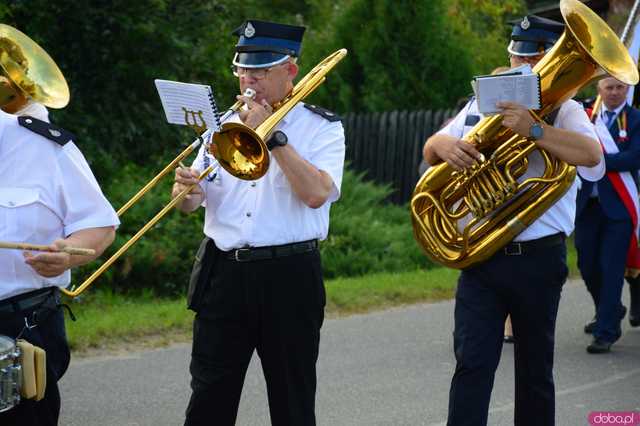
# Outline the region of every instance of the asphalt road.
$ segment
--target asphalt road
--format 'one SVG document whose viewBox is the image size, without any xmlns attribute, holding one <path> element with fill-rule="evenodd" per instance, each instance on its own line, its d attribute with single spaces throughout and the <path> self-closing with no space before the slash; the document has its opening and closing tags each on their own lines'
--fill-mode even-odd
<svg viewBox="0 0 640 426">
<path fill-rule="evenodd" d="M 318 425 L 331 426 L 444 425 L 446 420 L 449 384 L 454 365 L 452 349 L 452 302 L 411 306 L 327 321 L 323 328 L 318 372 L 317 415 Z M 182 344 L 167 348 L 112 356 L 75 359 L 61 383 L 63 402 L 61 425 L 96 426 L 181 425 L 190 393 L 188 369 L 190 345 Z M 588 355 L 585 350 L 590 338 L 581 332 L 583 324 L 592 317 L 593 307 L 581 282 L 571 282 L 565 285 L 559 313 L 556 341 L 556 400 L 558 425 L 587 425 L 587 414 L 592 411 L 640 411 L 640 328 L 631 330 L 625 319 L 625 334 L 609 355 Z M 237 425 L 270 425 L 265 387 L 258 359 L 254 356 L 245 384 L 238 416 Z M 505 345 L 492 396 L 489 425 L 513 425 L 513 346 Z M 213 412 L 211 425 L 216 425 Z"/>
</svg>

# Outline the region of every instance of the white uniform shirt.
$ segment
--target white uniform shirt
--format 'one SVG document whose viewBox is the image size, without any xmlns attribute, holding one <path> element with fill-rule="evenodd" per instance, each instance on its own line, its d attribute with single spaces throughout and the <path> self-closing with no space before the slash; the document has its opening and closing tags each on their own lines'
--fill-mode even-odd
<svg viewBox="0 0 640 426">
<path fill-rule="evenodd" d="M 37 102 L 29 101 L 23 108 L 13 114 L 19 116 L 30 116 L 38 119 L 43 121 L 50 122 L 49 117 L 49 112 L 45 106 Z"/>
<path fill-rule="evenodd" d="M 529 241 L 560 232 L 570 235 L 574 228 L 577 192 L 579 185 L 579 179 L 575 179 L 567 192 L 550 208 L 514 239 L 514 241 Z M 592 138 L 598 140 L 593 125 L 589 120 L 582 106 L 574 100 L 569 100 L 561 105 L 553 126 L 579 133 Z M 467 115 L 478 115 L 481 119 L 485 117 L 478 112 L 476 101 L 474 100 L 465 106 L 453 120 L 437 133 L 462 138 L 474 127 L 465 125 Z M 605 163 L 603 157 L 597 166 L 589 167 L 577 166 L 577 171 L 584 179 L 595 182 L 602 178 L 605 172 Z M 520 182 L 527 178 L 534 176 L 539 176 L 544 168 L 542 157 L 536 152 L 529 156 L 529 166 L 526 173 L 519 180 Z"/>
<path fill-rule="evenodd" d="M 64 238 L 77 231 L 84 229 L 118 225 L 119 221 L 113 209 L 103 195 L 85 159 L 72 141 L 62 146 L 19 125 L 16 116 L 0 112 L 0 240 L 5 241 L 48 245 L 57 239 Z M 25 261 L 21 250 L 0 249 L 0 300 L 22 293 L 49 286 L 66 287 L 70 282 L 70 272 L 66 271 L 58 277 L 46 278 L 38 275 Z"/>
<path fill-rule="evenodd" d="M 339 198 L 345 154 L 344 131 L 340 121 L 329 121 L 320 115 L 309 110 L 299 102 L 275 128 L 287 134 L 288 142 L 302 158 L 329 175 L 333 182 L 333 189 L 326 203 L 317 209 L 313 209 L 304 204 L 294 193 L 290 184 L 276 160 L 271 156 L 269 169 L 263 177 L 254 181 L 245 181 L 232 176 L 219 166 L 215 179 L 209 181 L 206 177 L 201 183 L 205 196 L 205 216 L 204 233 L 215 241 L 218 248 L 225 251 L 246 246 L 257 247 L 286 244 L 314 239 L 325 239 L 328 233 L 330 204 Z M 200 171 L 204 170 L 204 148 L 202 146 L 192 167 Z M 240 122 L 238 115 L 234 114 L 228 121 Z M 213 157 L 209 156 L 211 163 L 217 163 Z"/>
</svg>

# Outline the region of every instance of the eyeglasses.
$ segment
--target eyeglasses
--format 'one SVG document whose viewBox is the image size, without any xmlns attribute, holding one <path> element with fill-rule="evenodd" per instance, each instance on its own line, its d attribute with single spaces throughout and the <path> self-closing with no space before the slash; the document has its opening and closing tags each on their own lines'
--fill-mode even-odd
<svg viewBox="0 0 640 426">
<path fill-rule="evenodd" d="M 280 66 L 288 64 L 286 61 L 285 63 L 277 65 L 267 68 L 246 68 L 233 65 L 231 67 L 234 76 L 239 77 L 251 77 L 257 80 L 260 80 L 266 78 L 267 74 L 274 69 Z"/>
</svg>

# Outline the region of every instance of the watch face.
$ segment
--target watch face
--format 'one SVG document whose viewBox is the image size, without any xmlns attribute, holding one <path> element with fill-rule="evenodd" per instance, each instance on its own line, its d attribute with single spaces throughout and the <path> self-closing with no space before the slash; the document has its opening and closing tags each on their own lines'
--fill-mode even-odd
<svg viewBox="0 0 640 426">
<path fill-rule="evenodd" d="M 543 129 L 541 125 L 537 123 L 531 126 L 530 131 L 530 136 L 535 139 L 539 139 L 542 137 L 543 133 Z"/>
<path fill-rule="evenodd" d="M 277 145 L 281 146 L 286 144 L 287 142 L 287 136 L 281 131 L 277 131 L 273 134 L 273 138 Z"/>
</svg>

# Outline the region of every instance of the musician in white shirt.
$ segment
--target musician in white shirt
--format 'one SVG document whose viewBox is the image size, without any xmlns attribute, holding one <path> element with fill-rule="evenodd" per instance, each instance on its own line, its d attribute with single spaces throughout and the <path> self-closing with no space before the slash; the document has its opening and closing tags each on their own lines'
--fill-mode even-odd
<svg viewBox="0 0 640 426">
<path fill-rule="evenodd" d="M 554 332 L 562 286 L 567 277 L 565 237 L 573 231 L 578 182 L 574 181 L 567 193 L 510 242 L 487 260 L 462 271 L 456 292 L 454 350 L 457 363 L 450 390 L 448 426 L 486 424 L 495 371 L 499 362 L 503 339 L 503 326 L 506 316 L 510 314 L 515 340 L 515 372 L 516 382 L 514 423 L 520 425 L 553 425 L 555 421 L 555 392 L 553 378 Z M 582 107 L 575 101 L 567 100 L 542 123 L 537 123 L 523 106 L 507 102 L 499 103 L 504 125 L 520 135 L 531 137 L 536 145 L 558 159 L 577 166 L 578 173 L 587 180 L 596 181 L 604 175 L 604 161 L 595 131 Z M 424 149 L 425 161 L 430 164 L 443 161 L 459 171 L 482 159 L 475 147 L 463 138 L 481 118 L 475 100 L 467 105 L 451 123 L 427 140 Z M 563 32 L 563 24 L 530 14 L 513 28 L 509 50 L 512 68 L 527 63 L 535 65 L 553 45 Z M 539 176 L 544 168 L 542 156 L 535 150 L 528 158 L 528 168 L 521 180 L 533 176 Z"/>
<path fill-rule="evenodd" d="M 221 168 L 203 180 L 178 207 L 187 213 L 203 205 L 205 209 L 205 239 L 198 256 L 203 262 L 201 274 L 207 274 L 193 294 L 190 306 L 196 311 L 191 369 L 193 394 L 187 411 L 186 425 L 208 424 L 213 417 L 218 425 L 234 425 L 245 373 L 254 349 L 260 357 L 266 381 L 272 423 L 280 425 L 315 425 L 316 364 L 318 353 L 320 329 L 324 318 L 325 293 L 318 243 L 328 235 L 330 205 L 339 198 L 345 151 L 343 127 L 338 117 L 323 109 L 299 103 L 280 121 L 268 143 L 271 159 L 268 171 L 262 178 L 252 181 L 237 179 Z M 240 36 L 233 62 L 242 94 L 247 87 L 256 90 L 255 99 L 240 97 L 247 107 L 229 119 L 255 128 L 272 113 L 272 106 L 285 98 L 291 90 L 298 71 L 296 62 L 304 28 L 252 20 L 245 23 L 234 33 Z M 198 174 L 216 160 L 202 147 L 191 169 L 177 169 L 173 193 L 174 197 L 188 185 L 196 183 Z"/>
<path fill-rule="evenodd" d="M 0 334 L 15 338 L 19 335 L 24 339 L 46 350 L 47 382 L 45 397 L 41 401 L 23 400 L 14 407 L 0 414 L 0 425 L 56 425 L 59 416 L 60 398 L 57 383 L 67 369 L 70 358 L 58 288 L 67 286 L 70 282 L 70 269 L 95 259 L 114 239 L 115 228 L 119 223 L 115 212 L 102 193 L 84 157 L 72 141 L 69 133 L 57 127 L 31 117 L 19 117 L 0 111 L 0 240 L 49 246 L 54 252 L 25 252 L 18 250 L 0 249 Z M 58 250 L 66 246 L 94 249 L 95 255 L 72 255 Z"/>
</svg>

